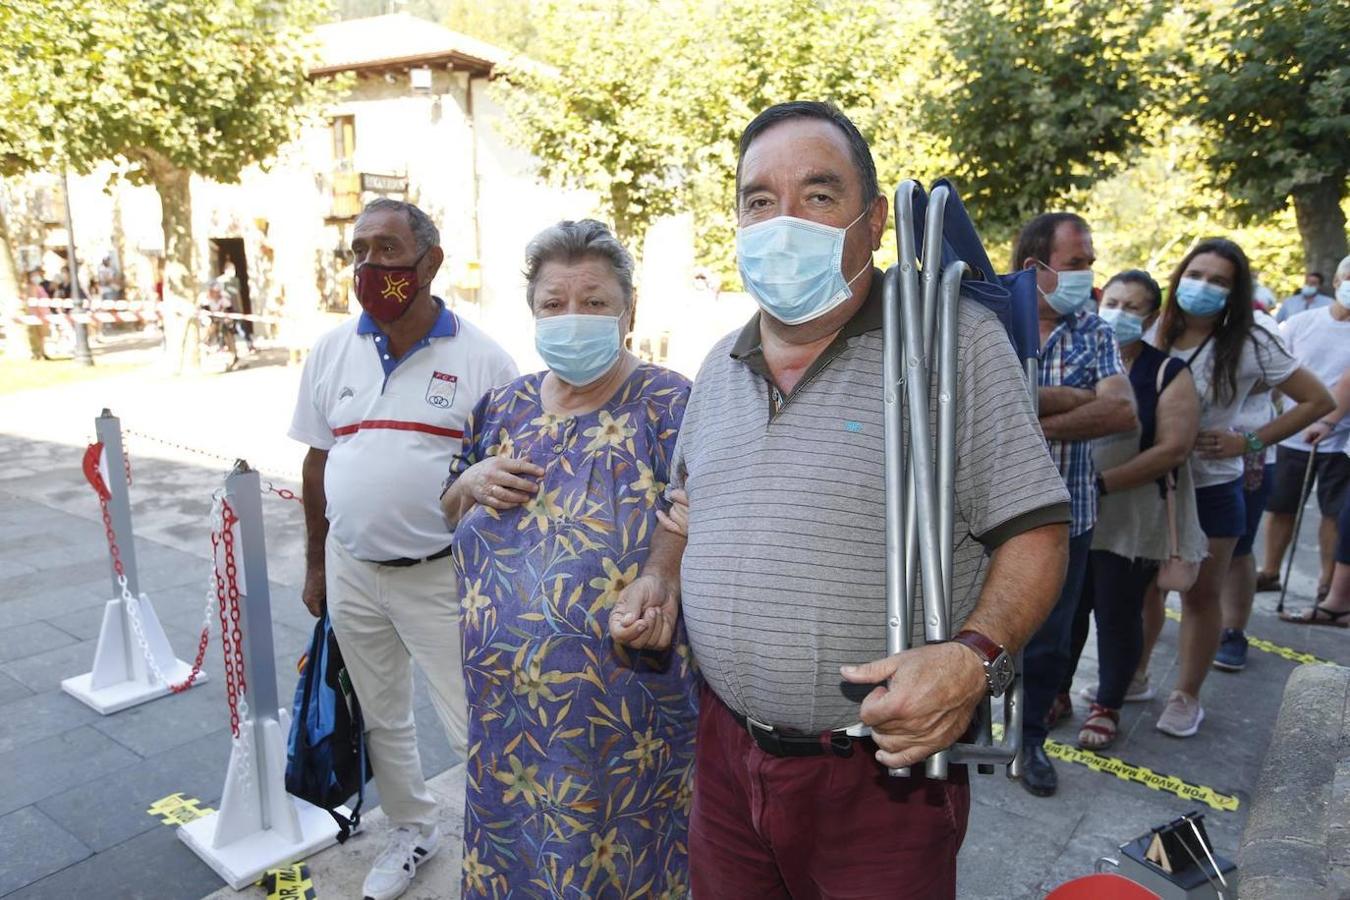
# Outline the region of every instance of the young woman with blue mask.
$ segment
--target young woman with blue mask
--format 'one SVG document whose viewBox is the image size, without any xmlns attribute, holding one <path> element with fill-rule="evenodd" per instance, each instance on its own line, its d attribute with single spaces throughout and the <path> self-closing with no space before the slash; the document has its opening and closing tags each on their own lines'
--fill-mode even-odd
<svg viewBox="0 0 1350 900">
<path fill-rule="evenodd" d="M 1303 430 L 1335 407 L 1330 395 L 1315 375 L 1298 366 L 1274 334 L 1254 322 L 1252 309 L 1253 281 L 1247 257 L 1237 243 L 1214 237 L 1194 246 L 1174 271 L 1169 284 L 1169 300 L 1157 325 L 1145 336 L 1151 344 L 1189 363 L 1200 398 L 1200 430 L 1191 459 L 1200 524 L 1208 539 L 1208 554 L 1192 589 L 1182 594 L 1183 615 L 1180 635 L 1178 680 L 1156 727 L 1177 738 L 1195 735 L 1205 715 L 1197 697 L 1218 648 L 1221 629 L 1220 591 L 1237 543 L 1245 529 L 1242 456 Z M 1293 402 L 1285 412 L 1260 428 L 1244 433 L 1232 429 L 1245 400 L 1257 389 L 1277 389 Z"/>
<path fill-rule="evenodd" d="M 1179 556 L 1197 563 L 1205 554 L 1205 538 L 1198 521 L 1188 460 L 1198 430 L 1199 402 L 1193 379 L 1184 363 L 1142 341 L 1142 334 L 1161 313 L 1161 289 L 1145 271 L 1131 270 L 1114 275 L 1104 286 L 1098 315 L 1113 328 L 1135 398 L 1139 425 L 1130 431 L 1096 439 L 1092 450 L 1099 495 L 1098 519 L 1091 546 L 1089 572 L 1093 589 L 1083 591 L 1074 626 L 1074 665 L 1086 639 L 1090 613 L 1096 617 L 1099 670 L 1098 684 L 1084 692 L 1092 704 L 1078 737 L 1079 747 L 1101 751 L 1116 741 L 1123 701 L 1148 691 L 1146 675 L 1142 685 L 1132 683 L 1143 652 L 1143 601 L 1162 561 L 1172 555 L 1167 507 L 1158 482 L 1172 472 L 1177 471 L 1176 492 Z"/>
</svg>

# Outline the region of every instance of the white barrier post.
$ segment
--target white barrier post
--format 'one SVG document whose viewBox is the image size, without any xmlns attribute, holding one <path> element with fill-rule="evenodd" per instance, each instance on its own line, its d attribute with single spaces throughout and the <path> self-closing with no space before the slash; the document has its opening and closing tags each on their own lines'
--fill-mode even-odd
<svg viewBox="0 0 1350 900">
<path fill-rule="evenodd" d="M 106 409 L 95 420 L 97 439 L 103 448 L 102 470 L 109 495 L 105 505 L 105 526 L 110 534 L 110 560 L 114 598 L 106 604 L 91 672 L 62 680 L 63 690 L 105 715 L 163 696 L 171 692 L 171 685 L 182 685 L 192 673 L 192 666 L 176 658 L 148 597 L 139 588 L 129 494 L 124 473 L 126 466 L 119 420 Z M 207 680 L 205 673 L 198 673 L 191 684 L 199 684 Z"/>
<path fill-rule="evenodd" d="M 221 639 L 231 662 L 227 662 L 227 691 L 237 712 L 238 726 L 219 810 L 178 828 L 178 836 L 235 890 L 256 881 L 266 870 L 300 860 L 336 842 L 338 828 L 329 812 L 286 793 L 284 783 L 290 715 L 278 702 L 259 474 L 241 460 L 226 480 L 225 504 L 237 519 L 231 526 L 238 538 L 222 542 L 226 555 L 241 547 L 231 584 L 237 584 L 237 607 L 227 608 L 226 619 L 232 621 L 238 610 L 238 629 L 231 627 L 232 640 Z M 216 561 L 217 570 L 230 579 L 229 555 Z M 235 692 L 242 674 L 244 690 Z M 243 670 L 232 677 L 231 665 Z"/>
</svg>

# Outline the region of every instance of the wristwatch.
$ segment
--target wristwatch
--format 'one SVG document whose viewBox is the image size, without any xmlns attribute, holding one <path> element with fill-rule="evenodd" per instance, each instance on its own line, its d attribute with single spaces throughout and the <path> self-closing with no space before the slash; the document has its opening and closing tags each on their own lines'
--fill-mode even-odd
<svg viewBox="0 0 1350 900">
<path fill-rule="evenodd" d="M 1257 435 L 1254 431 L 1245 432 L 1246 450 L 1247 453 L 1257 453 L 1264 449 L 1266 445 Z"/>
<path fill-rule="evenodd" d="M 1011 685 L 1015 672 L 1012 659 L 1005 648 L 981 633 L 971 630 L 962 630 L 952 637 L 950 641 L 963 644 L 975 651 L 983 659 L 986 681 L 990 696 L 994 698 L 1001 697 Z"/>
</svg>

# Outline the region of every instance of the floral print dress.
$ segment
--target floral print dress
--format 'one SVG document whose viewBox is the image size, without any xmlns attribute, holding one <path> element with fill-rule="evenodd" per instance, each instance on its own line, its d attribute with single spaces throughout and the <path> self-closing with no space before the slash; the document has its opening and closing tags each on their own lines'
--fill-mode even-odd
<svg viewBox="0 0 1350 900">
<path fill-rule="evenodd" d="M 544 412 L 539 398 L 544 373 L 529 375 L 489 392 L 476 406 L 450 479 L 480 460 L 502 452 L 537 463 L 546 471 L 531 502 L 505 511 L 474 505 L 455 531 L 454 554 L 459 575 L 469 729 L 462 893 L 464 897 L 681 897 L 687 895 L 687 842 L 697 710 L 697 679 L 682 624 L 669 652 L 632 652 L 608 637 L 608 615 L 622 589 L 636 577 L 648 554 L 690 382 L 660 366 L 640 365 L 603 409 L 582 416 L 559 417 Z"/>
</svg>

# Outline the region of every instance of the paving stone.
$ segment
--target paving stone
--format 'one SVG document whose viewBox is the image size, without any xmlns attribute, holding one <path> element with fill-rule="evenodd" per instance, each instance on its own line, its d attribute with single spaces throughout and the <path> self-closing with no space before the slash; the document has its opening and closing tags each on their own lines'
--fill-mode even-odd
<svg viewBox="0 0 1350 900">
<path fill-rule="evenodd" d="M 18 680 L 0 672 L 0 711 L 4 705 L 12 701 L 32 695 L 33 691 Z"/>
<path fill-rule="evenodd" d="M 144 832 L 125 842 L 61 870 L 9 896 L 6 900 L 52 900 L 56 898 L 134 898 L 138 900 L 181 900 L 203 896 L 221 887 L 221 878 L 178 839 L 174 828 L 159 827 Z"/>
<path fill-rule="evenodd" d="M 75 639 L 61 630 L 42 622 L 35 622 L 4 629 L 0 634 L 0 663 L 20 659 L 73 643 Z"/>
<path fill-rule="evenodd" d="M 28 806 L 0 817 L 0 896 L 8 894 L 90 856 L 92 850 L 35 807 Z"/>
<path fill-rule="evenodd" d="M 228 766 L 231 742 L 227 728 L 223 727 L 215 732 L 188 743 L 131 764 L 95 782 L 40 800 L 37 807 L 95 851 L 100 852 L 151 829 L 168 827 L 145 811 L 155 802 L 175 792 L 198 799 L 204 807 L 218 808 Z"/>
<path fill-rule="evenodd" d="M 94 721 L 92 727 L 142 756 L 147 757 L 192 742 L 229 724 L 228 711 L 220 679 L 213 680 L 179 694 L 170 694 Z"/>
<path fill-rule="evenodd" d="M 1056 853 L 1060 842 L 1044 831 L 1040 821 L 990 806 L 973 803 L 965 843 L 958 857 L 957 896 L 965 900 L 1036 900 L 1044 895 L 1038 888 L 1044 876 L 1044 859 Z"/>
<path fill-rule="evenodd" d="M 92 728 L 84 726 L 22 746 L 0 754 L 0 771 L 5 775 L 0 781 L 0 816 L 76 786 L 95 781 L 138 760 L 136 754 Z"/>
<path fill-rule="evenodd" d="M 101 718 L 97 712 L 58 689 L 49 689 L 41 693 L 36 693 L 7 702 L 0 709 L 0 754 L 20 748 L 93 722 Z"/>
<path fill-rule="evenodd" d="M 31 623 L 88 609 L 112 599 L 111 587 L 107 581 L 97 585 L 62 585 L 58 577 L 52 577 L 50 585 L 38 587 L 20 594 L 10 594 L 0 587 L 0 628 L 9 629 L 18 625 Z"/>
<path fill-rule="evenodd" d="M 0 580 L 20 576 L 29 575 L 37 571 L 37 568 L 29 563 L 11 559 L 0 560 Z"/>
<path fill-rule="evenodd" d="M 92 639 L 75 642 L 65 646 L 0 665 L 0 671 L 23 684 L 34 692 L 44 692 L 58 690 L 63 679 L 88 672 L 92 669 L 97 641 Z"/>
</svg>

